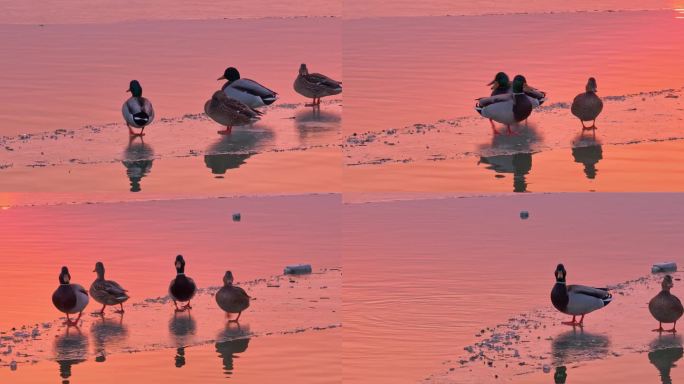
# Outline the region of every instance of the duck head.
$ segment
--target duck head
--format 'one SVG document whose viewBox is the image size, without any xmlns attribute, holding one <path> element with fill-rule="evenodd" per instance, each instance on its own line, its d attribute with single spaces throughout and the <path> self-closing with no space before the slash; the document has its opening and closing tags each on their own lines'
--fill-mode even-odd
<svg viewBox="0 0 684 384">
<path fill-rule="evenodd" d="M 183 256 L 181 255 L 177 255 L 175 261 L 175 267 L 177 271 L 178 274 L 180 274 L 184 273 L 185 262 Z"/>
<path fill-rule="evenodd" d="M 667 275 L 663 278 L 662 285 L 662 290 L 665 291 L 669 291 L 673 286 L 673 280 L 671 276 L 672 275 Z"/>
<path fill-rule="evenodd" d="M 516 75 L 514 78 L 512 85 L 512 89 L 513 93 L 523 93 L 523 88 L 526 82 L 526 80 L 524 76 L 520 75 Z"/>
<path fill-rule="evenodd" d="M 510 84 L 510 80 L 507 74 L 503 72 L 498 72 L 500 73 L 497 73 L 494 79 L 490 83 L 486 84 L 490 86 L 492 90 L 499 88 L 505 88 L 509 86 Z"/>
<path fill-rule="evenodd" d="M 70 284 L 70 274 L 67 267 L 65 266 L 63 266 L 60 273 L 59 278 L 60 284 Z"/>
<path fill-rule="evenodd" d="M 134 97 L 141 97 L 142 95 L 142 88 L 140 84 L 137 80 L 132 80 L 129 85 L 129 89 L 126 91 L 131 93 Z"/>
<path fill-rule="evenodd" d="M 227 80 L 228 82 L 229 83 L 234 81 L 240 79 L 240 74 L 239 72 L 236 68 L 232 67 L 228 67 L 224 72 L 223 76 L 220 77 L 216 80 Z"/>
<path fill-rule="evenodd" d="M 591 77 L 588 80 L 586 87 L 586 92 L 590 92 L 593 93 L 597 92 L 597 84 L 595 78 Z"/>
<path fill-rule="evenodd" d="M 565 283 L 567 274 L 563 264 L 558 264 L 558 265 L 555 271 L 556 282 L 561 283 Z"/>
<path fill-rule="evenodd" d="M 223 281 L 225 286 L 229 286 L 233 284 L 234 279 L 233 275 L 231 271 L 226 271 L 224 276 Z"/>
<path fill-rule="evenodd" d="M 300 66 L 299 70 L 299 74 L 300 76 L 304 76 L 309 74 L 308 69 L 306 65 L 307 64 L 302 63 Z"/>
<path fill-rule="evenodd" d="M 104 279 L 105 270 L 104 267 L 103 263 L 98 261 L 95 266 L 95 268 L 92 272 L 96 272 L 98 276 L 98 279 Z"/>
</svg>

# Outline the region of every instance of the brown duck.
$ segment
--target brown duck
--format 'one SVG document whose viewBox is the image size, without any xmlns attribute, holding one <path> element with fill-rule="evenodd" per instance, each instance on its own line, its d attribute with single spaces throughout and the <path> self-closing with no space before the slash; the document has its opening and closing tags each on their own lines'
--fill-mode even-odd
<svg viewBox="0 0 684 384">
<path fill-rule="evenodd" d="M 219 90 L 214 93 L 211 99 L 206 102 L 204 108 L 205 112 L 211 119 L 220 124 L 226 126 L 226 130 L 218 131 L 219 134 L 229 134 L 235 125 L 246 125 L 258 121 L 263 113 L 254 109 L 235 99 L 228 97 L 223 91 Z"/>
<path fill-rule="evenodd" d="M 669 292 L 673 285 L 672 277 L 670 275 L 666 275 L 663 279 L 661 292 L 651 299 L 649 303 L 649 310 L 655 319 L 659 321 L 659 328 L 652 330 L 656 332 L 667 332 L 676 333 L 676 322 L 681 318 L 684 313 L 684 308 L 680 300 Z M 662 329 L 662 323 L 673 323 L 672 329 L 666 330 Z"/>
<path fill-rule="evenodd" d="M 239 319 L 242 312 L 250 306 L 250 296 L 241 288 L 233 285 L 234 278 L 231 271 L 226 271 L 223 279 L 224 285 L 216 294 L 215 298 L 218 306 L 228 314 L 233 313 L 239 313 L 236 319 L 229 321 L 234 322 L 238 322 Z"/>
<path fill-rule="evenodd" d="M 603 101 L 596 95 L 597 89 L 597 84 L 595 79 L 592 77 L 588 79 L 586 87 L 586 92 L 580 94 L 575 97 L 572 104 L 571 109 L 572 114 L 578 118 L 579 118 L 582 124 L 583 130 L 591 130 L 596 129 L 595 125 L 595 121 L 603 109 Z M 593 125 L 586 127 L 584 123 L 586 121 L 591 121 Z"/>
<path fill-rule="evenodd" d="M 306 97 L 313 99 L 312 103 L 306 106 L 319 106 L 321 97 L 336 95 L 342 92 L 342 83 L 319 73 L 309 73 L 306 64 L 301 64 L 297 78 L 296 78 L 293 86 L 296 92 Z"/>
</svg>

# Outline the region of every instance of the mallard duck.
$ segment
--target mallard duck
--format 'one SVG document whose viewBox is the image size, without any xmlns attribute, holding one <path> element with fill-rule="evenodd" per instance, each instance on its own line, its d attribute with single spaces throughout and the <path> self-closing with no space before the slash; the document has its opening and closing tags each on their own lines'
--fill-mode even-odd
<svg viewBox="0 0 684 384">
<path fill-rule="evenodd" d="M 257 108 L 272 104 L 277 100 L 277 93 L 269 89 L 253 80 L 241 78 L 238 70 L 233 67 L 229 67 L 224 71 L 224 75 L 216 80 L 227 80 L 222 89 L 227 96 L 237 100 L 252 108 Z"/>
<path fill-rule="evenodd" d="M 595 288 L 579 285 L 566 285 L 566 271 L 563 264 L 559 264 L 555 270 L 556 282 L 551 292 L 551 300 L 554 307 L 561 312 L 566 314 L 573 315 L 572 321 L 562 323 L 568 325 L 583 325 L 584 316 L 589 313 L 607 306 L 612 300 L 612 296 L 607 288 Z M 581 315 L 581 320 L 577 323 L 575 319 L 577 315 Z"/>
<path fill-rule="evenodd" d="M 296 92 L 308 98 L 312 98 L 313 100 L 311 104 L 307 104 L 307 106 L 319 106 L 321 97 L 336 95 L 342 92 L 342 83 L 319 73 L 309 73 L 306 64 L 301 64 L 298 75 L 294 82 L 293 86 Z"/>
<path fill-rule="evenodd" d="M 577 95 L 574 99 L 571 107 L 571 111 L 573 115 L 580 119 L 583 130 L 596 129 L 595 125 L 595 121 L 603 109 L 603 101 L 596 95 L 597 89 L 597 84 L 595 79 L 591 76 L 586 85 L 586 92 Z M 586 127 L 584 123 L 586 121 L 592 121 L 592 126 Z"/>
<path fill-rule="evenodd" d="M 120 310 L 115 311 L 118 313 L 124 313 L 123 302 L 127 301 L 129 298 L 127 291 L 116 282 L 111 280 L 105 280 L 105 270 L 102 262 L 97 262 L 93 271 L 97 273 L 97 277 L 90 286 L 89 292 L 95 301 L 103 305 L 100 314 L 104 314 L 104 311 L 107 305 L 120 305 Z"/>
<path fill-rule="evenodd" d="M 131 80 L 128 91 L 133 95 L 122 105 L 122 113 L 128 127 L 130 136 L 144 136 L 143 130 L 147 125 L 151 124 L 154 119 L 154 110 L 151 102 L 142 96 L 142 88 L 140 84 L 137 80 Z M 140 133 L 135 133 L 130 126 L 141 129 Z"/>
<path fill-rule="evenodd" d="M 672 277 L 670 275 L 666 275 L 663 279 L 661 292 L 651 299 L 649 303 L 649 310 L 653 317 L 659 321 L 659 328 L 653 330 L 659 332 L 669 332 L 676 333 L 676 322 L 681 318 L 684 313 L 684 308 L 680 300 L 674 295 L 669 292 L 673 285 Z M 672 329 L 666 330 L 662 329 L 662 323 L 673 323 Z"/>
<path fill-rule="evenodd" d="M 70 283 L 71 277 L 67 267 L 63 265 L 59 278 L 60 285 L 55 291 L 52 296 L 52 301 L 55 307 L 60 311 L 66 314 L 67 319 L 66 322 L 67 325 L 76 325 L 82 316 L 82 312 L 88 304 L 89 300 L 88 292 L 80 285 Z M 70 321 L 69 314 L 79 314 L 75 321 Z"/>
<path fill-rule="evenodd" d="M 507 134 L 514 134 L 510 126 L 527 119 L 531 113 L 533 108 L 529 98 L 523 92 L 523 87 L 525 83 L 525 78 L 518 74 L 514 79 L 512 87 L 513 93 L 494 96 L 492 97 L 480 99 L 475 108 L 477 112 L 484 117 L 489 118 L 492 128 L 494 134 L 499 134 L 494 125 L 493 120 L 507 126 Z"/>
<path fill-rule="evenodd" d="M 175 266 L 177 273 L 176 277 L 171 282 L 169 288 L 169 293 L 173 300 L 176 311 L 180 312 L 191 308 L 190 301 L 194 296 L 196 292 L 196 285 L 193 280 L 184 274 L 185 262 L 182 255 L 178 255 L 175 260 Z M 188 302 L 181 308 L 179 308 L 177 302 Z"/>
<path fill-rule="evenodd" d="M 224 285 L 216 294 L 215 298 L 218 306 L 228 314 L 235 313 L 239 313 L 236 319 L 229 321 L 237 322 L 239 319 L 242 312 L 250 306 L 250 296 L 241 288 L 233 285 L 234 278 L 231 271 L 226 271 L 223 279 Z"/>
<path fill-rule="evenodd" d="M 213 120 L 222 125 L 226 126 L 225 130 L 218 131 L 219 134 L 229 134 L 232 130 L 232 126 L 237 125 L 244 125 L 259 121 L 262 112 L 256 110 L 235 99 L 228 97 L 223 91 L 216 91 L 213 95 L 211 99 L 206 102 L 204 108 L 206 114 Z"/>
</svg>

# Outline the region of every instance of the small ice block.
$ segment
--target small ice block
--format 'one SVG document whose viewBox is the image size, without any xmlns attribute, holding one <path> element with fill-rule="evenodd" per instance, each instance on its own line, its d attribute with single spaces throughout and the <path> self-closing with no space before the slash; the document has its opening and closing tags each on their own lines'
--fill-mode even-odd
<svg viewBox="0 0 684 384">
<path fill-rule="evenodd" d="M 235 222 L 239 222 L 241 219 L 241 214 L 239 213 L 233 213 L 232 216 L 232 220 Z"/>
<path fill-rule="evenodd" d="M 663 263 L 659 263 L 653 264 L 652 269 L 652 273 L 672 272 L 676 272 L 677 270 L 677 266 L 676 262 L 661 262 Z"/>
<path fill-rule="evenodd" d="M 524 219 L 528 219 L 529 217 L 529 212 L 527 211 L 521 211 L 520 214 L 520 218 L 524 220 Z"/>
<path fill-rule="evenodd" d="M 312 273 L 312 268 L 310 264 L 295 264 L 297 265 L 292 265 L 286 266 L 284 270 L 284 274 L 307 274 Z"/>
</svg>

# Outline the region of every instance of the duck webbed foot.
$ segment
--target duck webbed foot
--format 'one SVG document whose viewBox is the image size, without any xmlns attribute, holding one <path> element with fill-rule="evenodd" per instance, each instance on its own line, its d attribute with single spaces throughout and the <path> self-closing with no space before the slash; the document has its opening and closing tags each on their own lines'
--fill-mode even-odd
<svg viewBox="0 0 684 384">
<path fill-rule="evenodd" d="M 560 324 L 566 325 L 583 327 L 583 320 L 584 316 L 583 314 L 579 322 L 577 321 L 576 320 L 576 316 L 573 316 L 572 320 L 570 321 L 563 322 Z"/>
<path fill-rule="evenodd" d="M 510 136 L 515 136 L 519 135 L 518 133 L 512 130 L 510 125 L 507 126 L 506 134 Z"/>
<path fill-rule="evenodd" d="M 218 134 L 227 135 L 231 133 L 232 131 L 232 126 L 226 126 L 226 128 L 225 130 L 217 131 Z"/>
</svg>

